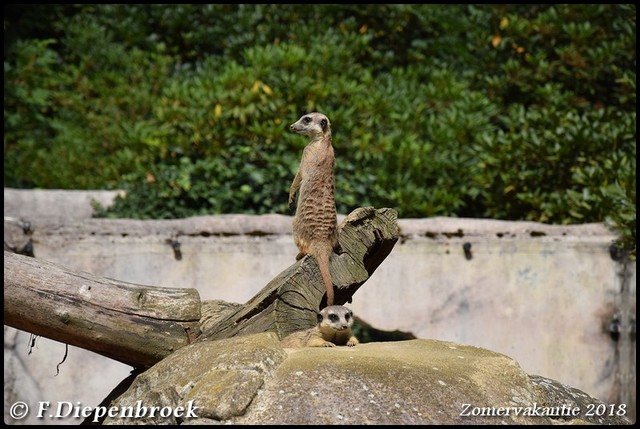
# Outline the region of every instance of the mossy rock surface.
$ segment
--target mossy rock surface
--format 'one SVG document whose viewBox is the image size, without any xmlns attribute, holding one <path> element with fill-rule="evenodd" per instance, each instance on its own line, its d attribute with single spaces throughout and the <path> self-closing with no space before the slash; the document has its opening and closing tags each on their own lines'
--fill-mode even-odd
<svg viewBox="0 0 640 429">
<path fill-rule="evenodd" d="M 111 406 L 135 408 L 139 400 L 146 407 L 193 408 L 196 419 L 184 416 L 149 417 L 132 421 L 128 418 L 107 418 L 105 424 L 139 423 L 186 424 L 224 423 L 245 424 L 565 424 L 569 423 L 628 424 L 628 420 L 618 416 L 586 416 L 587 411 L 602 402 L 578 390 L 554 381 L 525 373 L 512 358 L 486 349 L 443 341 L 419 339 L 396 342 L 367 343 L 352 347 L 283 349 L 274 333 L 264 333 L 222 340 L 197 343 L 182 348 L 137 377 L 127 391 L 114 401 Z M 577 410 L 579 414 L 571 415 L 570 410 Z"/>
</svg>

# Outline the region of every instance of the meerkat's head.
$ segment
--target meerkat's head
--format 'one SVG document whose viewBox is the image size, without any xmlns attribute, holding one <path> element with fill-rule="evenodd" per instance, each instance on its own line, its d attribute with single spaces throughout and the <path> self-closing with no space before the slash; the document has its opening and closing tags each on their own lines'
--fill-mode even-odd
<svg viewBox="0 0 640 429">
<path fill-rule="evenodd" d="M 291 130 L 299 134 L 307 136 L 311 139 L 319 137 L 323 137 L 328 134 L 331 134 L 331 127 L 329 119 L 324 114 L 316 112 L 312 112 L 304 115 L 296 122 L 290 126 Z"/>
<path fill-rule="evenodd" d="M 319 328 L 324 330 L 329 329 L 335 331 L 339 331 L 351 328 L 353 324 L 353 312 L 348 308 L 341 305 L 335 305 L 331 306 L 328 306 L 321 310 L 317 315 Z"/>
</svg>

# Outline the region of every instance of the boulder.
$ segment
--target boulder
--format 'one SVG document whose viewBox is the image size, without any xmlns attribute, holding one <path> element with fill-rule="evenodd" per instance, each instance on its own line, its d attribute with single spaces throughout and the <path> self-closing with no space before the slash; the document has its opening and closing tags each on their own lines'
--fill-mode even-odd
<svg viewBox="0 0 640 429">
<path fill-rule="evenodd" d="M 629 424 L 623 407 L 608 405 L 578 390 L 543 377 L 528 375 L 512 358 L 486 349 L 444 341 L 421 339 L 392 342 L 367 343 L 351 347 L 283 349 L 276 334 L 268 332 L 259 334 L 195 343 L 181 348 L 135 378 L 123 394 L 110 401 L 105 401 L 86 422 L 109 424 L 437 424 L 549 424 L 568 423 Z M 98 414 L 111 417 L 100 420 Z"/>
</svg>

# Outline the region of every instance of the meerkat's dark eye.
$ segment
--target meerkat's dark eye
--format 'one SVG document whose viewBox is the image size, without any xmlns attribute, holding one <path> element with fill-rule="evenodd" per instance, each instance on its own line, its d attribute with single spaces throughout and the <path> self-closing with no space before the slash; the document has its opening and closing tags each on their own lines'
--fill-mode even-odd
<svg viewBox="0 0 640 429">
<path fill-rule="evenodd" d="M 334 322 L 338 321 L 339 319 L 338 315 L 334 314 L 329 314 L 329 319 Z"/>
<path fill-rule="evenodd" d="M 348 321 L 349 321 L 351 316 L 348 312 L 345 316 L 345 320 Z"/>
<path fill-rule="evenodd" d="M 305 117 L 304 116 L 303 121 L 305 124 L 309 124 L 312 120 L 312 118 L 310 117 Z"/>
</svg>

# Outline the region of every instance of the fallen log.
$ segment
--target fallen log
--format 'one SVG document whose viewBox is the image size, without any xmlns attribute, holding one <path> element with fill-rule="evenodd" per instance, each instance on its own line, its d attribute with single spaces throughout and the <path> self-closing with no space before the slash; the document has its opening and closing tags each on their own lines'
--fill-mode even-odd
<svg viewBox="0 0 640 429">
<path fill-rule="evenodd" d="M 274 330 L 281 338 L 290 333 L 316 324 L 315 312 L 323 305 L 325 291 L 315 259 L 308 256 L 296 262 L 275 278 L 244 305 L 215 301 L 202 302 L 196 289 L 164 288 L 135 284 L 77 272 L 57 264 L 4 251 L 4 278 L 5 290 L 4 323 L 9 326 L 86 349 L 135 367 L 149 367 L 181 347 L 193 341 L 213 340 Z M 338 238 L 342 251 L 331 258 L 331 272 L 335 288 L 336 305 L 347 302 L 392 250 L 399 236 L 396 213 L 393 209 L 356 208 L 340 225 Z"/>
<path fill-rule="evenodd" d="M 135 367 L 150 366 L 186 344 L 199 333 L 200 299 L 197 290 L 191 289 L 149 287 L 72 271 L 57 264 L 4 251 L 4 324 L 41 336 L 86 349 Z"/>
</svg>

